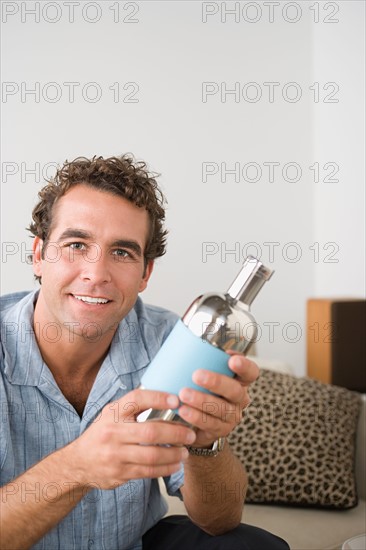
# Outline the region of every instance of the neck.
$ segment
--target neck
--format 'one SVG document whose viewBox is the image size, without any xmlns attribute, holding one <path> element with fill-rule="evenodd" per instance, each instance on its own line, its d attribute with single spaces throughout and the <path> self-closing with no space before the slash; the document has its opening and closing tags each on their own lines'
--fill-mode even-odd
<svg viewBox="0 0 366 550">
<path fill-rule="evenodd" d="M 61 392 L 81 417 L 98 372 L 108 352 L 113 335 L 106 335 L 97 342 L 91 342 L 86 340 L 83 336 L 67 333 L 58 340 L 53 342 L 45 338 L 47 323 L 40 324 L 35 327 L 40 329 L 35 332 L 38 345 L 43 359 L 52 373 L 55 380 Z M 35 314 L 35 323 L 38 322 Z"/>
<path fill-rule="evenodd" d="M 34 308 L 33 328 L 39 349 L 44 360 L 53 374 L 86 376 L 100 366 L 107 354 L 114 335 L 117 329 L 116 325 L 99 333 L 95 333 L 95 323 L 89 323 L 85 320 L 84 327 L 89 326 L 89 330 L 80 330 L 78 322 L 60 322 L 45 301 L 41 290 Z"/>
<path fill-rule="evenodd" d="M 100 367 L 107 354 L 112 338 L 108 339 L 108 341 L 95 343 L 85 342 L 83 338 L 73 335 L 75 340 L 71 342 L 67 339 L 62 338 L 56 342 L 49 342 L 37 333 L 36 338 L 41 354 L 45 362 L 55 377 L 59 376 L 88 377 L 90 373 L 95 371 L 95 369 Z"/>
<path fill-rule="evenodd" d="M 45 362 L 52 373 L 61 391 L 77 411 L 81 415 L 98 372 L 107 354 L 117 327 L 105 328 L 104 332 L 96 335 L 95 330 L 88 333 L 83 330 L 78 330 L 80 324 L 76 322 L 62 322 L 58 320 L 48 306 L 40 292 L 38 299 L 35 305 L 33 327 L 40 352 Z M 95 323 L 88 323 L 86 319 L 83 326 L 94 327 Z"/>
<path fill-rule="evenodd" d="M 54 376 L 64 376 L 69 375 L 79 377 L 86 377 L 100 367 L 108 352 L 111 342 L 116 331 L 115 327 L 101 335 L 89 334 L 80 334 L 73 330 L 72 323 L 70 323 L 70 328 L 64 325 L 61 327 L 55 322 L 42 315 L 42 308 L 38 308 L 38 302 L 35 307 L 33 327 L 38 346 L 44 360 Z"/>
</svg>

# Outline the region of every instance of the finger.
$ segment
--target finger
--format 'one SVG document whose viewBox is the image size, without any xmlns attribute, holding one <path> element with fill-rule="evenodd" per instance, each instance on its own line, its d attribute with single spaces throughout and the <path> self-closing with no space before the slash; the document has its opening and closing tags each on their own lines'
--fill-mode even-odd
<svg viewBox="0 0 366 550">
<path fill-rule="evenodd" d="M 141 423 L 126 423 L 120 431 L 119 439 L 122 444 L 130 443 L 131 444 L 156 445 L 169 445 L 180 446 L 192 444 L 196 438 L 195 432 L 189 427 L 179 423 L 173 423 L 161 421 L 148 421 Z"/>
<path fill-rule="evenodd" d="M 231 352 L 230 354 L 231 356 L 228 362 L 229 367 L 236 375 L 242 384 L 247 385 L 251 384 L 258 378 L 259 374 L 259 369 L 255 362 L 242 355 L 238 354 L 234 354 Z"/>
<path fill-rule="evenodd" d="M 172 409 L 179 407 L 179 400 L 176 395 L 163 392 L 149 390 L 137 389 L 130 392 L 124 397 L 113 403 L 114 410 L 118 417 L 123 418 L 127 421 L 134 421 L 137 415 L 142 412 L 151 408 L 159 410 Z"/>
<path fill-rule="evenodd" d="M 111 467 L 105 475 L 105 479 L 100 482 L 102 488 L 113 489 L 126 482 L 134 479 L 166 477 L 172 475 L 172 474 L 181 470 L 182 466 L 181 462 L 160 465 L 156 464 L 145 465 L 141 464 L 127 464 L 118 462 L 117 466 Z"/>
<path fill-rule="evenodd" d="M 167 477 L 179 471 L 183 465 L 179 462 L 175 464 L 163 465 L 147 465 L 143 466 L 139 465 L 130 465 L 128 472 L 128 480 L 137 479 L 148 478 L 150 479 L 162 477 Z"/>
<path fill-rule="evenodd" d="M 186 460 L 188 456 L 188 450 L 184 447 L 170 447 L 155 445 L 124 445 L 118 459 L 125 465 L 128 464 L 135 464 L 145 466 L 162 466 L 175 464 Z"/>
<path fill-rule="evenodd" d="M 192 425 L 199 429 L 213 434 L 226 435 L 231 432 L 234 427 L 241 421 L 242 417 L 243 403 L 244 399 L 239 403 L 231 403 L 215 396 L 210 399 L 206 394 L 202 394 L 206 396 L 202 402 L 198 396 L 195 396 L 194 402 L 189 405 L 183 404 L 179 409 L 179 415 Z M 249 402 L 249 398 L 246 400 Z"/>
<path fill-rule="evenodd" d="M 226 417 L 236 415 L 241 418 L 241 414 L 242 410 L 249 400 L 248 392 L 246 388 L 238 384 L 239 391 L 234 393 L 236 394 L 236 399 L 226 399 L 220 396 L 205 393 L 189 388 L 185 388 L 181 390 L 180 394 L 181 401 L 183 405 L 196 409 L 203 414 L 213 416 L 227 422 Z"/>
<path fill-rule="evenodd" d="M 193 373 L 192 378 L 196 384 L 208 390 L 214 394 L 222 397 L 226 400 L 233 403 L 240 403 L 244 396 L 243 388 L 244 384 L 238 379 L 234 379 L 227 376 L 206 370 L 199 369 Z M 183 395 L 187 396 L 189 395 L 188 388 L 184 388 L 184 394 L 179 393 L 179 397 L 182 399 Z"/>
<path fill-rule="evenodd" d="M 208 439 L 212 441 L 220 436 L 227 436 L 232 430 L 241 420 L 241 410 L 239 406 L 227 411 L 220 410 L 215 403 L 210 403 L 206 409 L 202 411 L 185 405 L 182 405 L 179 410 L 179 415 L 194 426 L 198 430 L 197 434 L 197 438 L 194 444 L 195 446 L 200 438 L 200 432 L 205 433 Z"/>
</svg>

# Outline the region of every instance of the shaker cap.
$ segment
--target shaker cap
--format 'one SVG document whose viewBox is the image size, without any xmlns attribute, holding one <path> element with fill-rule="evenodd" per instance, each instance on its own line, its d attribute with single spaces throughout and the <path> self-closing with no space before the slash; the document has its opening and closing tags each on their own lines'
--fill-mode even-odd
<svg viewBox="0 0 366 550">
<path fill-rule="evenodd" d="M 240 301 L 248 305 L 250 305 L 260 290 L 264 283 L 270 279 L 274 271 L 265 266 L 256 258 L 252 256 L 248 256 L 244 261 L 242 269 L 228 289 L 227 294 L 236 301 Z"/>
</svg>

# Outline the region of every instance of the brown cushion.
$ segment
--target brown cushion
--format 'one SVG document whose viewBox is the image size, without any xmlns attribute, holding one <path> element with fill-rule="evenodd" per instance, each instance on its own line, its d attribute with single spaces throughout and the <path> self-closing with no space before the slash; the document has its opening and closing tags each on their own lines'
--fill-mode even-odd
<svg viewBox="0 0 366 550">
<path fill-rule="evenodd" d="M 308 378 L 297 378 L 290 375 L 262 369 L 258 380 L 250 387 L 251 405 L 246 409 L 242 421 L 228 437 L 230 445 L 247 470 L 249 479 L 246 503 L 269 503 L 336 508 L 350 508 L 358 504 L 354 471 L 356 430 L 361 401 L 359 394 L 340 387 L 324 384 Z"/>
</svg>

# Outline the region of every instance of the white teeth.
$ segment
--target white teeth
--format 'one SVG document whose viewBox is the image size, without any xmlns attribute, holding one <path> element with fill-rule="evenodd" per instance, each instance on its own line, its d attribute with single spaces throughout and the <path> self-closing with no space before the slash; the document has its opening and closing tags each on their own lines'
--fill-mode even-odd
<svg viewBox="0 0 366 550">
<path fill-rule="evenodd" d="M 75 298 L 84 302 L 94 304 L 104 304 L 108 302 L 109 300 L 107 299 L 90 297 L 86 296 L 80 296 L 74 295 Z"/>
</svg>

